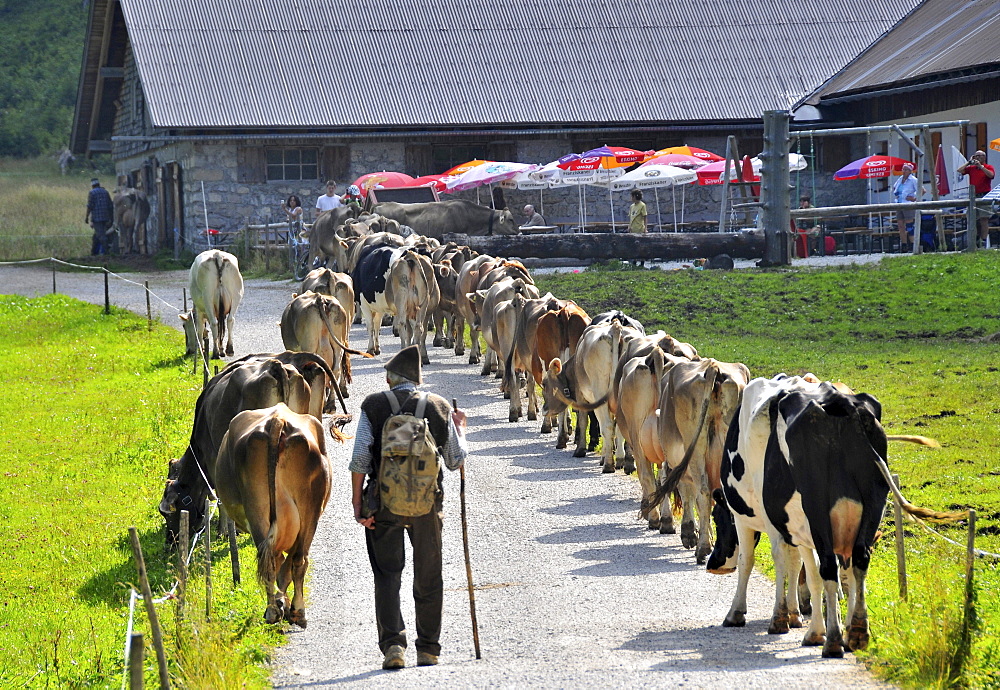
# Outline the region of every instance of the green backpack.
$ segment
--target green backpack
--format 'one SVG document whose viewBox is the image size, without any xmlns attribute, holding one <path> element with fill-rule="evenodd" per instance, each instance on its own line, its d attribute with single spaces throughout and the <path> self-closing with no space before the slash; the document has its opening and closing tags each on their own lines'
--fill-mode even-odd
<svg viewBox="0 0 1000 690">
<path fill-rule="evenodd" d="M 423 416 L 427 402 L 426 394 L 415 392 L 403 402 L 404 406 L 414 394 L 419 396 L 414 414 L 399 413 L 401 406 L 393 392 L 385 392 L 393 413 L 383 426 L 381 438 L 381 459 L 378 479 L 382 506 L 394 514 L 406 517 L 415 517 L 429 514 L 434 508 L 438 477 L 441 465 L 439 450 L 429 428 L 428 422 Z"/>
</svg>

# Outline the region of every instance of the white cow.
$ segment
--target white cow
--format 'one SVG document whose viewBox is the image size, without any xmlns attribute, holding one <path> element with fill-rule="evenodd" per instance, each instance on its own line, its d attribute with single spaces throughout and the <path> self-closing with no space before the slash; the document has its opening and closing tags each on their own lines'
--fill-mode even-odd
<svg viewBox="0 0 1000 690">
<path fill-rule="evenodd" d="M 236 311 L 243 297 L 244 286 L 237 259 L 234 255 L 220 250 L 207 250 L 196 257 L 190 269 L 189 287 L 194 308 L 187 314 L 181 314 L 187 339 L 187 354 L 197 351 L 199 341 L 204 341 L 206 336 L 205 323 L 208 322 L 213 341 L 213 358 L 218 358 L 223 350 L 223 340 L 226 339 L 225 355 L 231 356 L 234 352 L 232 332 Z"/>
</svg>

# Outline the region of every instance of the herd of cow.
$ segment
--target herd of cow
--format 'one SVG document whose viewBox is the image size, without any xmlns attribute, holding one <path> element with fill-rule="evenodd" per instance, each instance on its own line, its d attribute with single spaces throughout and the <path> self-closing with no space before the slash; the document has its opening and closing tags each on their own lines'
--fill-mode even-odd
<svg viewBox="0 0 1000 690">
<path fill-rule="evenodd" d="M 577 303 L 541 293 L 521 262 L 489 256 L 412 232 L 392 219 L 375 215 L 344 221 L 323 251 L 338 270 L 314 268 L 284 311 L 280 326 L 285 353 L 248 356 L 232 363 L 210 381 L 197 402 L 190 444 L 182 459 L 172 461 L 160 510 L 166 519 L 168 545 L 177 537 L 177 510 L 189 509 L 198 523 L 212 486 L 229 514 L 258 544 L 258 574 L 268 596 L 267 621 L 287 620 L 306 626 L 301 587 L 315 526 L 328 498 L 331 472 L 320 420 L 349 394 L 350 354 L 378 355 L 383 316 L 390 315 L 403 347 L 416 343 L 427 364 L 426 333 L 433 323 L 434 344 L 465 355 L 467 323 L 471 346 L 469 364 L 482 364 L 481 375 L 496 373 L 512 422 L 520 418 L 525 394 L 528 420 L 537 420 L 541 389 L 542 433 L 558 429 L 557 448 L 566 448 L 572 428 L 569 411 L 576 410 L 575 456 L 581 457 L 601 443 L 603 472 L 637 470 L 642 490 L 641 514 L 661 533 L 676 532 L 670 499 L 681 507 L 681 541 L 711 573 L 739 571 L 737 590 L 724 626 L 744 626 L 747 585 L 760 532 L 769 535 L 777 575 L 775 605 L 768 632 L 787 633 L 825 594 L 828 612 L 813 614 L 802 644 L 823 646 L 823 656 L 838 657 L 869 642 L 864 579 L 890 489 L 909 514 L 930 520 L 955 517 L 908 504 L 892 483 L 885 458 L 889 439 L 932 444 L 921 437 L 887 436 L 880 423 L 882 407 L 874 397 L 807 375 L 752 379 L 747 366 L 700 356 L 695 348 L 661 331 L 647 335 L 641 323 L 616 310 L 590 317 Z M 227 353 L 232 354 L 232 319 L 243 291 L 235 256 L 211 250 L 200 255 L 190 271 L 194 314 L 185 315 L 189 349 L 204 338 L 203 317 L 211 324 L 215 353 L 223 353 L 223 334 L 228 329 Z M 349 348 L 348 333 L 357 301 L 369 335 L 367 354 Z M 848 595 L 847 635 L 842 635 L 838 601 L 843 579 Z M 295 596 L 289 607 L 285 590 L 294 579 Z M 593 418 L 601 436 L 587 432 Z"/>
</svg>

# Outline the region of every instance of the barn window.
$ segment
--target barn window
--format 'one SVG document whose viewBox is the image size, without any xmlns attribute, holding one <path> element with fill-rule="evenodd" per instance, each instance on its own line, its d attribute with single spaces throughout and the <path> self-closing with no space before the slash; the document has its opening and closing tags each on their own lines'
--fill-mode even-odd
<svg viewBox="0 0 1000 690">
<path fill-rule="evenodd" d="M 318 179 L 318 159 L 317 148 L 267 148 L 266 153 L 267 181 L 306 180 L 313 181 Z"/>
</svg>

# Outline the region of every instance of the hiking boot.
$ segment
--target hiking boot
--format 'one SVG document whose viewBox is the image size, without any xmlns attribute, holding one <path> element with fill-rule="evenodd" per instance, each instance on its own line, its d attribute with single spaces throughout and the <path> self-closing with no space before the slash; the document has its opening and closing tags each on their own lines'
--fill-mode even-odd
<svg viewBox="0 0 1000 690">
<path fill-rule="evenodd" d="M 399 645 L 391 645 L 385 652 L 382 667 L 385 670 L 395 670 L 405 668 L 405 657 L 404 648 Z"/>
<path fill-rule="evenodd" d="M 432 666 L 438 664 L 438 656 L 426 652 L 418 651 L 417 658 L 417 666 Z"/>
</svg>

